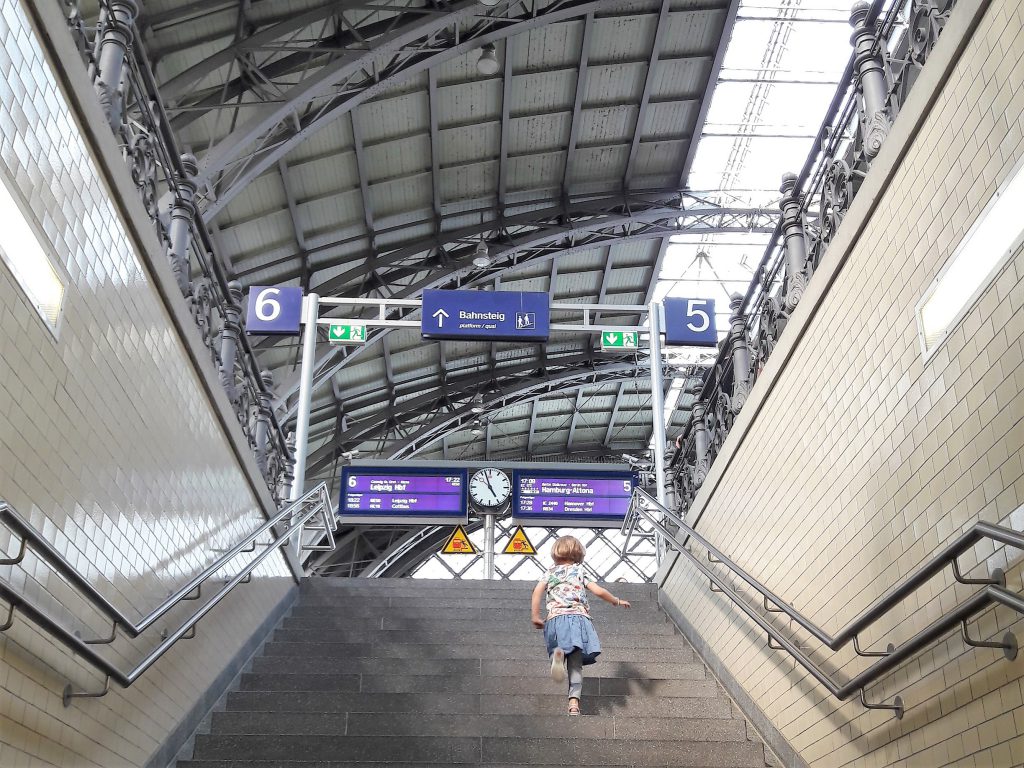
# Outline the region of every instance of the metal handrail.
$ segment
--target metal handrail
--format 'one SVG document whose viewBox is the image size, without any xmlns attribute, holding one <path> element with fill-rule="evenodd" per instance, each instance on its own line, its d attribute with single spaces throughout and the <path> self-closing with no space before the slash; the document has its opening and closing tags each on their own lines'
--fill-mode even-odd
<svg viewBox="0 0 1024 768">
<path fill-rule="evenodd" d="M 0 626 L 0 632 L 12 626 L 15 612 L 19 612 L 53 636 L 57 640 L 107 676 L 103 689 L 96 693 L 75 691 L 67 684 L 63 694 L 65 707 L 76 697 L 97 697 L 107 694 L 111 678 L 123 687 L 130 686 L 179 640 L 194 637 L 194 627 L 240 583 L 248 583 L 255 568 L 274 552 L 290 543 L 309 521 L 319 515 L 328 531 L 333 528 L 332 507 L 326 483 L 321 483 L 284 508 L 225 552 L 201 572 L 175 591 L 139 622 L 134 622 L 102 595 L 23 517 L 6 502 L 0 499 L 0 520 L 22 538 L 16 557 L 0 560 L 0 565 L 15 565 L 21 563 L 29 547 L 55 571 L 80 591 L 90 604 L 114 623 L 109 637 L 89 640 L 80 638 L 12 588 L 7 582 L 0 581 L 0 598 L 9 603 L 10 611 L 6 623 Z M 123 671 L 99 654 L 92 646 L 113 642 L 119 629 L 132 638 L 137 637 L 181 602 L 196 599 L 200 596 L 203 584 L 264 532 L 284 522 L 285 530 L 265 545 L 265 549 L 230 579 L 176 630 L 166 635 L 158 645 L 128 672 Z"/>
<path fill-rule="evenodd" d="M 864 690 L 959 624 L 966 642 L 971 646 L 1001 648 L 1008 660 L 1017 656 L 1017 640 L 1011 632 L 1007 632 L 1000 642 L 976 641 L 968 635 L 967 622 L 984 609 L 994 605 L 1004 605 L 1024 615 L 1024 598 L 1005 590 L 1005 576 L 998 568 L 989 579 L 967 579 L 961 572 L 956 559 L 980 540 L 987 539 L 1024 550 L 1024 535 L 1014 530 L 982 522 L 976 523 L 893 590 L 871 605 L 835 635 L 824 631 L 737 564 L 685 522 L 679 515 L 662 505 L 643 489 L 637 488 L 623 530 L 627 529 L 629 519 L 642 516 L 681 554 L 709 579 L 715 592 L 724 594 L 766 633 L 773 648 L 784 650 L 833 695 L 844 702 L 859 691 L 861 703 L 867 708 L 892 710 L 899 719 L 903 714 L 903 699 L 897 695 L 892 704 L 868 704 Z M 890 644 L 886 651 L 861 651 L 857 635 L 876 622 L 933 576 L 948 566 L 952 566 L 957 582 L 984 585 L 983 589 L 897 647 Z M 723 565 L 761 595 L 766 611 L 784 614 L 834 652 L 852 642 L 858 655 L 879 659 L 845 683 L 838 683 L 809 658 L 798 645 L 784 635 L 710 567 L 711 563 Z M 696 541 L 708 551 L 708 564 L 691 552 L 681 534 Z M 679 529 L 674 532 L 665 525 L 666 520 Z"/>
</svg>

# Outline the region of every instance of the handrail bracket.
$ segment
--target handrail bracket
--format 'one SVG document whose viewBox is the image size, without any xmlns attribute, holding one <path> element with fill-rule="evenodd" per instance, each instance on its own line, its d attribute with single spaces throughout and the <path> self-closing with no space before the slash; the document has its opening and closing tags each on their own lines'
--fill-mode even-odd
<svg viewBox="0 0 1024 768">
<path fill-rule="evenodd" d="M 63 690 L 62 699 L 64 708 L 69 708 L 74 698 L 100 698 L 106 695 L 110 689 L 110 676 L 106 675 L 103 688 L 99 691 L 95 692 L 85 691 L 75 691 L 69 682 Z"/>
<path fill-rule="evenodd" d="M 18 553 L 15 557 L 0 559 L 0 566 L 17 565 L 21 563 L 25 556 L 27 549 L 27 537 L 22 536 Z"/>
<path fill-rule="evenodd" d="M 1000 568 L 994 568 L 989 578 L 968 578 L 961 571 L 958 560 L 954 558 L 952 561 L 952 566 L 955 578 L 960 583 L 966 585 L 993 585 L 1002 587 L 1006 586 L 1005 572 Z"/>
<path fill-rule="evenodd" d="M 905 711 L 902 697 L 897 695 L 893 700 L 893 704 L 875 703 L 871 703 L 867 701 L 864 688 L 860 688 L 860 702 L 866 709 L 879 710 L 886 710 L 894 712 L 896 719 L 902 719 Z"/>
<path fill-rule="evenodd" d="M 966 619 L 961 622 L 962 636 L 965 643 L 969 646 L 977 648 L 998 648 L 1003 650 L 1004 655 L 1007 660 L 1012 661 L 1017 657 L 1018 649 L 1018 644 L 1015 635 L 1011 632 L 1007 631 L 1004 635 L 1001 641 L 988 641 L 976 640 L 970 637 L 967 621 Z"/>
</svg>

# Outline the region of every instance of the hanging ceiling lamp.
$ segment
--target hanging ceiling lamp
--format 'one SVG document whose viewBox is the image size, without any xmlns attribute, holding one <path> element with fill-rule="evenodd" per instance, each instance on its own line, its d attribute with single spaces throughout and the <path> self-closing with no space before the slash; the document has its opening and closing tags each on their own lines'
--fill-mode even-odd
<svg viewBox="0 0 1024 768">
<path fill-rule="evenodd" d="M 471 411 L 475 414 L 482 414 L 485 410 L 483 393 L 478 393 L 473 396 L 471 403 Z"/>
<path fill-rule="evenodd" d="M 481 419 L 477 418 L 478 419 L 474 419 L 471 430 L 471 433 L 476 436 L 482 435 L 484 432 L 484 427 L 483 423 Z"/>
<path fill-rule="evenodd" d="M 502 0 L 477 0 L 480 4 L 488 7 L 492 7 L 498 5 Z"/>
<path fill-rule="evenodd" d="M 472 262 L 477 267 L 483 269 L 489 267 L 491 263 L 491 259 L 488 247 L 482 236 L 480 241 L 476 247 Z"/>
<path fill-rule="evenodd" d="M 495 47 L 491 42 L 482 46 L 480 56 L 477 62 L 477 68 L 480 74 L 489 76 L 496 74 L 499 70 L 499 64 L 496 58 Z"/>
</svg>

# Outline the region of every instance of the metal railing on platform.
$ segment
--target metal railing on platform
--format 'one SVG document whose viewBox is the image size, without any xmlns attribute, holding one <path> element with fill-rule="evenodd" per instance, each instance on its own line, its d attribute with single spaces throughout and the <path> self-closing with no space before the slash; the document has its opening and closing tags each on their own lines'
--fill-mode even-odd
<svg viewBox="0 0 1024 768">
<path fill-rule="evenodd" d="M 1017 658 L 1018 646 L 1014 633 L 1006 632 L 1000 641 L 977 640 L 969 635 L 968 622 L 989 607 L 1002 605 L 1024 615 L 1024 598 L 1005 589 L 1005 577 L 1001 569 L 995 569 L 989 578 L 966 578 L 959 567 L 958 558 L 983 539 L 1024 550 L 1024 535 L 1011 529 L 978 521 L 887 594 L 877 600 L 837 633 L 831 634 L 818 626 L 741 567 L 690 526 L 675 512 L 660 504 L 644 490 L 637 489 L 623 525 L 623 533 L 632 532 L 638 519 L 642 518 L 657 531 L 666 543 L 707 577 L 714 592 L 723 594 L 766 633 L 769 647 L 785 651 L 835 697 L 844 702 L 857 693 L 865 708 L 891 710 L 901 719 L 904 711 L 903 699 L 897 695 L 891 704 L 868 703 L 865 689 L 959 626 L 963 639 L 970 647 L 1001 648 L 1008 661 Z M 982 586 L 979 591 L 899 645 L 889 644 L 885 651 L 862 650 L 858 637 L 946 567 L 951 567 L 955 578 L 961 584 Z M 878 659 L 846 682 L 838 682 L 767 618 L 772 613 L 785 615 L 828 649 L 836 651 L 851 643 L 858 656 Z M 763 610 L 750 603 L 719 573 L 722 568 L 748 585 L 761 597 Z M 706 549 L 707 561 L 693 554 L 691 540 Z"/>
<path fill-rule="evenodd" d="M 17 591 L 7 581 L 0 581 L 0 598 L 9 604 L 8 615 L 0 631 L 8 631 L 19 612 L 106 676 L 103 689 L 97 692 L 75 691 L 69 683 L 62 692 L 65 707 L 76 697 L 99 697 L 108 693 L 111 678 L 124 688 L 132 685 L 179 640 L 194 638 L 197 623 L 207 615 L 239 584 L 249 583 L 253 571 L 273 553 L 296 542 L 301 551 L 311 551 L 319 547 L 301 541 L 306 530 L 316 530 L 316 540 L 321 539 L 326 529 L 329 546 L 333 548 L 333 509 L 326 483 L 321 483 L 294 502 L 283 508 L 171 594 L 146 616 L 135 622 L 104 596 L 35 528 L 6 502 L 0 499 L 0 521 L 22 540 L 15 557 L 0 560 L 0 566 L 19 566 L 29 549 L 72 586 L 95 609 L 111 622 L 111 633 L 103 638 L 83 639 Z M 113 643 L 119 632 L 131 638 L 137 638 L 182 602 L 200 599 L 203 587 L 215 574 L 225 568 L 237 555 L 255 551 L 257 539 L 270 530 L 272 538 L 256 556 L 248 562 L 174 631 L 161 633 L 162 641 L 129 671 L 123 671 L 97 651 L 94 646 Z M 279 533 L 276 526 L 284 526 Z"/>
</svg>

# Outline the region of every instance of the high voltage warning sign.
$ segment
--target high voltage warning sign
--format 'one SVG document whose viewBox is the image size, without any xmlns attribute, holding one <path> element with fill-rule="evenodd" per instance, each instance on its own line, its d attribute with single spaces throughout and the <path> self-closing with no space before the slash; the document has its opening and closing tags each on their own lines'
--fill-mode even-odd
<svg viewBox="0 0 1024 768">
<path fill-rule="evenodd" d="M 522 526 L 518 525 L 508 543 L 503 550 L 503 554 L 526 555 L 536 555 L 537 551 L 528 538 Z"/>
<path fill-rule="evenodd" d="M 444 545 L 441 551 L 442 554 L 477 554 L 477 550 L 471 542 L 464 528 L 461 526 L 457 526 Z"/>
</svg>

